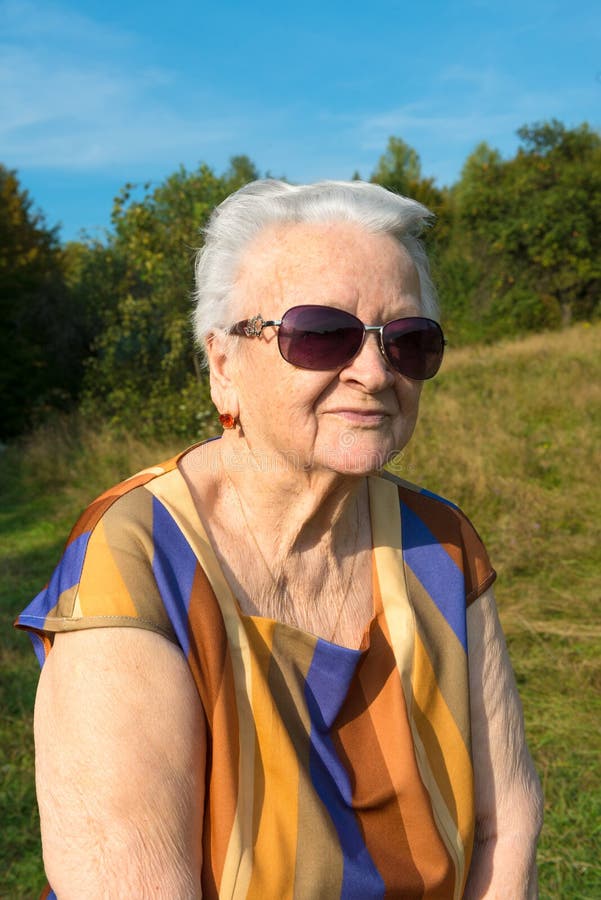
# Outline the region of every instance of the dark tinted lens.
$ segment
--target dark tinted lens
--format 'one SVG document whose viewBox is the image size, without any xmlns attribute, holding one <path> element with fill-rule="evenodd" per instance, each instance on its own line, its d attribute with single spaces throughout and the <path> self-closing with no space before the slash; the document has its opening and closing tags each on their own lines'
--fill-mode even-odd
<svg viewBox="0 0 601 900">
<path fill-rule="evenodd" d="M 427 380 L 436 374 L 441 365 L 444 348 L 444 338 L 441 328 L 435 321 L 420 317 L 410 317 L 388 322 L 383 328 L 383 344 L 390 363 L 400 373 L 415 380 Z"/>
<path fill-rule="evenodd" d="M 317 370 L 335 369 L 344 365 L 356 355 L 363 341 L 364 331 L 362 324 L 356 317 L 344 311 L 322 306 L 308 305 L 293 307 L 285 313 L 278 331 L 278 344 L 282 357 L 293 365 L 302 368 Z"/>
</svg>

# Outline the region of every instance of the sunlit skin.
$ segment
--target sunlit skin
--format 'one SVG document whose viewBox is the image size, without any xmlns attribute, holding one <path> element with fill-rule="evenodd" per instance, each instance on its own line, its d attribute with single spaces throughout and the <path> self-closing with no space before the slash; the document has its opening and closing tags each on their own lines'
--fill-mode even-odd
<svg viewBox="0 0 601 900">
<path fill-rule="evenodd" d="M 311 371 L 294 367 L 279 356 L 276 328 L 266 328 L 260 338 L 239 338 L 234 368 L 230 368 L 231 384 L 225 401 L 238 420 L 246 443 L 253 452 L 298 458 L 299 467 L 358 475 L 377 470 L 409 441 L 417 418 L 421 384 L 395 373 L 380 352 L 377 336 L 368 334 L 359 355 L 341 370 Z M 420 314 L 419 276 L 407 251 L 388 235 L 370 234 L 354 223 L 284 225 L 264 231 L 246 252 L 233 297 L 238 316 L 242 319 L 260 312 L 264 318 L 279 319 L 286 310 L 297 304 L 331 305 L 351 312 L 367 324 L 382 324 L 394 318 Z"/>
<path fill-rule="evenodd" d="M 278 616 L 259 599 L 271 594 L 271 575 L 254 558 L 269 559 L 271 572 L 284 572 L 292 601 L 286 601 L 286 615 L 310 632 L 331 637 L 335 621 L 337 640 L 357 647 L 373 614 L 370 559 L 371 535 L 365 475 L 378 470 L 409 441 L 417 418 L 421 384 L 396 373 L 382 355 L 376 335 L 368 335 L 358 355 L 347 365 L 336 370 L 314 371 L 294 367 L 279 355 L 276 328 L 266 328 L 261 337 L 225 337 L 217 332 L 208 343 L 212 396 L 218 410 L 234 415 L 237 428 L 224 431 L 222 440 L 201 448 L 183 461 L 182 468 L 201 512 L 212 510 L 205 524 L 238 586 L 242 607 L 249 613 Z M 302 304 L 330 305 L 349 311 L 370 325 L 420 313 L 419 279 L 409 255 L 391 236 L 370 234 L 355 224 L 285 224 L 264 230 L 248 248 L 242 260 L 232 299 L 233 322 L 261 313 L 265 319 L 278 319 L 292 306 Z M 352 578 L 353 589 L 339 617 L 336 604 L 315 604 L 320 593 L 337 598 Z M 242 540 L 251 531 L 260 550 Z"/>
</svg>

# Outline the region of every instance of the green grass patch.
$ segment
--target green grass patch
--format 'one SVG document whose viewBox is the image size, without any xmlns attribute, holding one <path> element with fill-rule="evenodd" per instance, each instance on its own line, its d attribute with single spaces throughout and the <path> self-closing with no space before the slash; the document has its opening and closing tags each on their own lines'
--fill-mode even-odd
<svg viewBox="0 0 601 900">
<path fill-rule="evenodd" d="M 496 594 L 524 707 L 528 737 L 545 792 L 545 822 L 539 850 L 540 897 L 544 900 L 595 900 L 601 896 L 600 832 L 601 828 L 601 649 L 598 454 L 601 438 L 601 325 L 576 327 L 560 333 L 544 334 L 497 346 L 464 348 L 450 353 L 438 378 L 424 388 L 421 419 L 414 439 L 394 467 L 406 479 L 422 484 L 456 501 L 477 524 L 499 575 Z M 27 638 L 10 628 L 15 615 L 46 582 L 77 513 L 101 490 L 144 466 L 167 457 L 179 447 L 146 444 L 74 418 L 54 423 L 22 444 L 3 450 L 0 471 L 0 563 L 3 575 L 0 597 L 2 635 L 0 697 L 4 713 L 0 743 L 0 871 L 4 872 L 0 898 L 35 898 L 44 882 L 34 798 L 31 724 L 37 669 Z"/>
</svg>

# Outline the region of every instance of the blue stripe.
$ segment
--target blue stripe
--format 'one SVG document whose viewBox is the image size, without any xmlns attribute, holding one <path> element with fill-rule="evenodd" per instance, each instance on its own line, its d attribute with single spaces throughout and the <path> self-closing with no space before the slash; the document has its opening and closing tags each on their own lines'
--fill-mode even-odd
<svg viewBox="0 0 601 900">
<path fill-rule="evenodd" d="M 305 695 L 312 725 L 310 740 L 310 771 L 315 790 L 328 811 L 337 833 L 343 858 L 343 877 L 340 897 L 346 900 L 384 897 L 385 885 L 366 847 L 352 804 L 352 788 L 348 774 L 338 756 L 330 735 L 330 729 L 344 702 L 362 653 L 318 640 L 305 683 Z"/>
<path fill-rule="evenodd" d="M 403 555 L 406 563 L 421 583 L 467 652 L 467 638 L 465 592 L 465 582 L 463 572 L 455 563 L 421 519 L 405 504 L 401 503 Z"/>
<path fill-rule="evenodd" d="M 44 643 L 41 638 L 36 632 L 28 631 L 27 634 L 30 639 L 39 664 L 41 668 L 44 664 L 46 656 Z M 21 624 L 29 624 L 24 622 L 22 622 L 20 617 L 19 622 Z"/>
<path fill-rule="evenodd" d="M 188 612 L 190 603 L 191 593 L 197 562 L 195 555 L 178 526 L 170 514 L 157 498 L 153 497 L 153 542 L 154 546 L 153 571 L 164 605 L 181 647 L 187 657 L 189 651 L 190 641 Z"/>
<path fill-rule="evenodd" d="M 18 618 L 18 624 L 43 630 L 47 615 L 56 607 L 62 593 L 72 588 L 79 583 L 83 566 L 85 555 L 91 532 L 85 532 L 67 546 L 59 563 L 55 569 L 46 588 L 39 593 L 23 611 Z M 39 659 L 39 652 L 34 642 L 34 648 Z"/>
<path fill-rule="evenodd" d="M 88 543 L 92 533 L 90 530 L 80 535 L 67 546 L 59 564 L 55 570 L 48 585 L 47 591 L 49 595 L 49 608 L 53 607 L 58 601 L 61 594 L 79 583 L 83 566 Z"/>
</svg>

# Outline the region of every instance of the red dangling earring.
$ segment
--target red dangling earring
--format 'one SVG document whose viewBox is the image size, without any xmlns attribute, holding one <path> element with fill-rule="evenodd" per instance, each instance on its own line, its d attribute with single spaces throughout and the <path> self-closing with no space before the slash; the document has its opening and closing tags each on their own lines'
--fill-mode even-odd
<svg viewBox="0 0 601 900">
<path fill-rule="evenodd" d="M 235 418 L 231 414 L 227 413 L 223 413 L 219 415 L 219 420 L 224 429 L 231 429 L 235 427 Z"/>
</svg>

